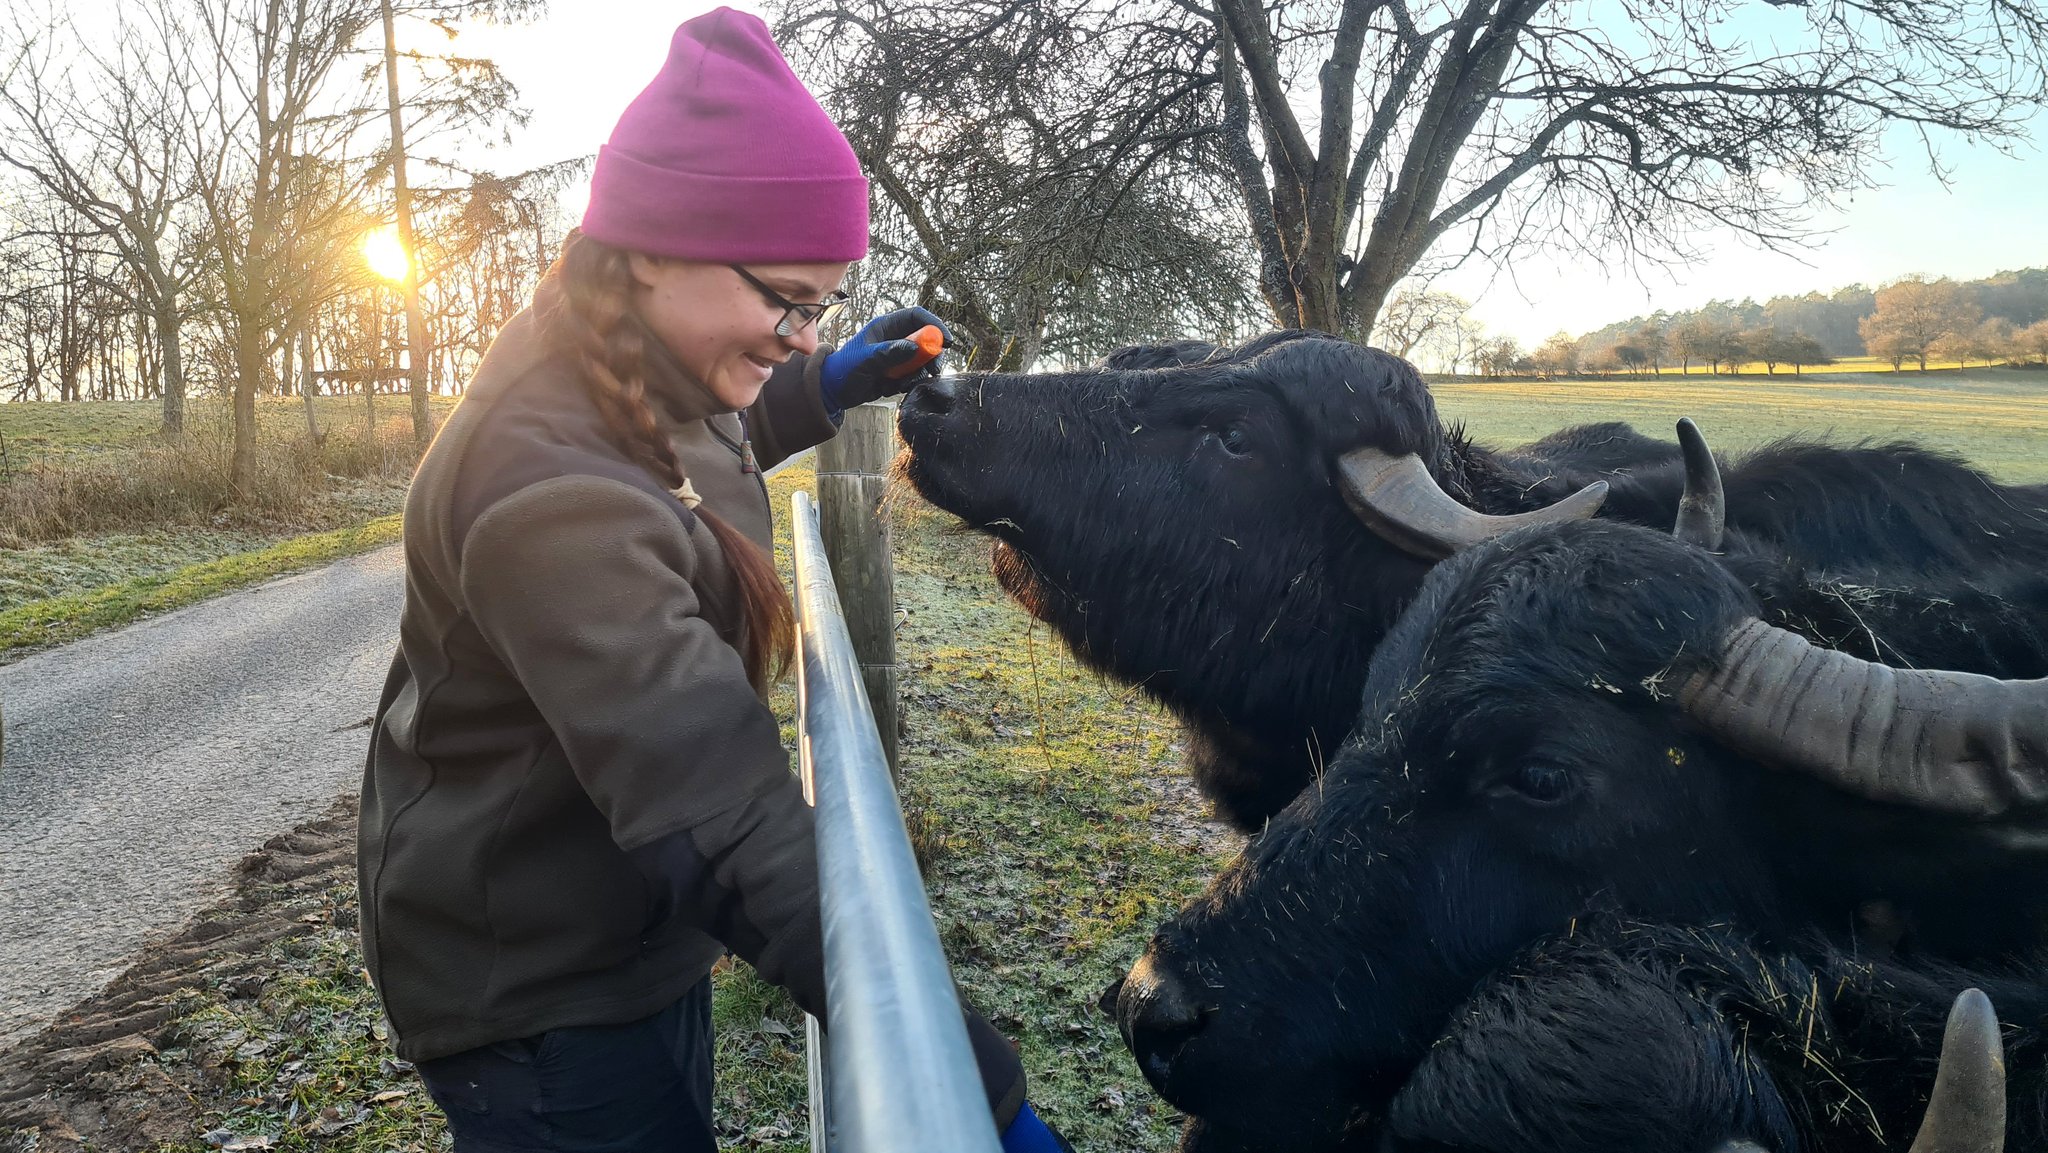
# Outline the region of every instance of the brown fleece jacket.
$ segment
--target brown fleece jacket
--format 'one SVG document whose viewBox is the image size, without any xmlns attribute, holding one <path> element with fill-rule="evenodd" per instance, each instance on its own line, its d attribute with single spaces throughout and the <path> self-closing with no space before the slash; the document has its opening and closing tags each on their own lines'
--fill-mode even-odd
<svg viewBox="0 0 2048 1153">
<path fill-rule="evenodd" d="M 561 1026 L 627 1022 L 659 1011 L 700 980 L 727 945 L 821 1017 L 824 1005 L 811 814 L 790 771 L 775 718 L 747 681 L 738 649 L 743 627 L 736 583 L 707 525 L 615 446 L 572 361 L 552 349 L 531 309 L 508 323 L 420 466 L 405 509 L 406 594 L 397 655 L 382 693 L 364 780 L 359 863 L 365 955 L 403 1056 L 418 1061 Z M 770 509 L 758 470 L 835 433 L 817 392 L 818 354 L 782 365 L 746 414 L 714 413 L 716 402 L 650 335 L 649 394 L 703 503 L 766 549 L 772 547 Z"/>
</svg>

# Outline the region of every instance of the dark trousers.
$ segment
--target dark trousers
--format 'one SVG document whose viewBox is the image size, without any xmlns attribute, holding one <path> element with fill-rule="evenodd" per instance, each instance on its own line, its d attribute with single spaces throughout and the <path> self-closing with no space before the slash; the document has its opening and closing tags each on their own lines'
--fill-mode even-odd
<svg viewBox="0 0 2048 1153">
<path fill-rule="evenodd" d="M 661 1014 L 628 1024 L 564 1028 L 422 1062 L 417 1067 L 431 1095 L 447 1116 L 456 1153 L 717 1153 L 712 1118 L 713 1073 L 710 978 L 706 978 Z"/>
</svg>

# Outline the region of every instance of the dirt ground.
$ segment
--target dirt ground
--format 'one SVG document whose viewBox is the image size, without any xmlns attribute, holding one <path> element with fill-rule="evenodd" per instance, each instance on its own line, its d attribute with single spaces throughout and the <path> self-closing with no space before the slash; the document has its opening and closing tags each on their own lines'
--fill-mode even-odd
<svg viewBox="0 0 2048 1153">
<path fill-rule="evenodd" d="M 233 895 L 198 914 L 173 936 L 152 944 L 106 989 L 62 1014 L 49 1028 L 0 1053 L 0 1153 L 63 1153 L 87 1149 L 137 1150 L 202 1141 L 201 1124 L 208 1105 L 228 1088 L 223 1064 L 233 1053 L 202 1038 L 179 1036 L 177 1024 L 200 995 L 211 992 L 233 999 L 257 997 L 263 987 L 266 946 L 337 925 L 333 889 L 353 883 L 356 801 L 348 796 L 322 817 L 272 839 L 239 862 Z M 224 1140 L 222 1149 L 238 1152 L 238 1143 Z"/>
</svg>

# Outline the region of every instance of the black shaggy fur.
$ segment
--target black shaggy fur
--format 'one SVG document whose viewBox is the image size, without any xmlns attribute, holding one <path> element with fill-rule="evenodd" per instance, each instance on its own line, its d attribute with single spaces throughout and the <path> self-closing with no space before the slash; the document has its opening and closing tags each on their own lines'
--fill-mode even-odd
<svg viewBox="0 0 2048 1153">
<path fill-rule="evenodd" d="M 1809 957 L 1765 948 L 1732 931 L 1599 921 L 1568 937 L 1547 939 L 1515 961 L 1454 1013 L 1449 1026 L 1387 1109 L 1383 1150 L 1393 1153 L 1708 1153 L 1740 1140 L 1773 1152 L 1880 1153 L 1905 1149 L 1916 1134 L 1935 1073 L 1946 1014 L 1956 991 L 1984 986 L 2011 1029 L 2006 1038 L 2011 1150 L 2038 1149 L 2047 1141 L 2042 1027 L 2048 1023 L 2048 991 L 2037 980 L 2004 978 L 1935 964 L 1861 959 L 1821 945 Z"/>
<path fill-rule="evenodd" d="M 1655 467 L 1680 460 L 1678 445 L 1639 434 L 1626 422 L 1609 421 L 1567 427 L 1523 446 L 1505 451 L 1501 456 L 1511 462 L 1520 463 L 1533 470 L 1563 467 L 1586 472 L 1615 473 Z M 1455 439 L 1463 439 L 1461 429 L 1452 431 Z"/>
<path fill-rule="evenodd" d="M 1349 730 L 1370 655 L 1430 568 L 1371 534 L 1346 508 L 1332 479 L 1336 458 L 1360 445 L 1420 454 L 1445 490 L 1483 512 L 1512 513 L 1550 504 L 1596 478 L 1613 486 L 1602 516 L 1668 530 L 1684 483 L 1675 447 L 1614 423 L 1578 426 L 1513 451 L 1489 452 L 1439 420 L 1426 386 L 1410 365 L 1385 353 L 1314 334 L 1292 331 L 1226 350 L 1195 342 L 1122 351 L 1095 369 L 1048 375 L 965 375 L 913 391 L 902 404 L 903 473 L 923 496 L 997 540 L 995 570 L 1006 589 L 1097 669 L 1146 689 L 1186 723 L 1195 779 L 1228 818 L 1249 831 L 1285 804 L 1329 757 Z M 1789 623 L 1893 659 L 1995 672 L 2027 667 L 2043 650 L 2026 637 L 2015 666 L 1999 663 L 2012 620 L 2039 619 L 2038 606 L 2010 609 L 2001 598 L 2041 595 L 2041 582 L 2017 590 L 2008 574 L 2048 572 L 2048 489 L 2000 486 L 1954 459 L 1905 444 L 1841 448 L 1788 441 L 1726 463 L 1732 561 L 1769 593 L 1765 604 Z M 1932 587 L 1982 611 L 1947 631 L 1981 633 L 1956 646 L 1890 638 L 1847 590 Z"/>
<path fill-rule="evenodd" d="M 1726 628 L 1760 609 L 1756 596 L 1721 560 L 1654 530 L 1594 521 L 1512 534 L 1439 565 L 1374 655 L 1355 736 L 1326 774 L 1292 802 L 1201 897 L 1155 935 L 1147 965 L 1203 1001 L 1197 1030 L 1157 1028 L 1127 986 L 1118 1017 L 1141 1068 L 1166 1099 L 1201 1119 L 1202 1149 L 1231 1150 L 1232 1134 L 1259 1134 L 1262 1150 L 1330 1150 L 1386 1109 L 1455 1020 L 1453 1011 L 1523 949 L 1551 937 L 1572 938 L 1599 911 L 1678 926 L 1735 925 L 1766 955 L 1836 978 L 1847 961 L 1890 957 L 1900 968 L 1875 967 L 1866 1011 L 1935 1021 L 1964 981 L 1985 986 L 2028 1042 L 2013 1057 L 2039 1063 L 2048 1003 L 2019 995 L 2044 977 L 2041 947 L 2048 942 L 2048 851 L 1986 826 L 1857 799 L 1738 757 L 1689 724 L 1670 697 L 1684 677 L 1709 663 Z M 1842 1025 L 1833 1023 L 1887 1102 L 1925 1094 L 1917 1052 Z M 1810 1150 L 1884 1148 L 1821 1135 L 1800 1105 L 1792 1114 Z M 2040 1132 L 2039 1100 L 2015 1114 L 2016 1133 Z M 1910 972 L 1946 974 L 1916 987 Z"/>
</svg>

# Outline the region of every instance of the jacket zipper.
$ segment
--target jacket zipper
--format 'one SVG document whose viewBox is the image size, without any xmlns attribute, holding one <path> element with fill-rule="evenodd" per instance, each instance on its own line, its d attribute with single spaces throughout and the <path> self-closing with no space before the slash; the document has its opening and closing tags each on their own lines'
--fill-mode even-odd
<svg viewBox="0 0 2048 1153">
<path fill-rule="evenodd" d="M 754 475 L 765 505 L 769 506 L 772 522 L 772 502 L 765 484 L 765 477 L 752 450 L 751 437 L 747 433 L 747 415 L 743 411 L 736 414 L 742 429 L 742 439 L 736 442 L 708 419 L 704 423 L 713 436 L 739 457 L 743 472 Z"/>
</svg>

